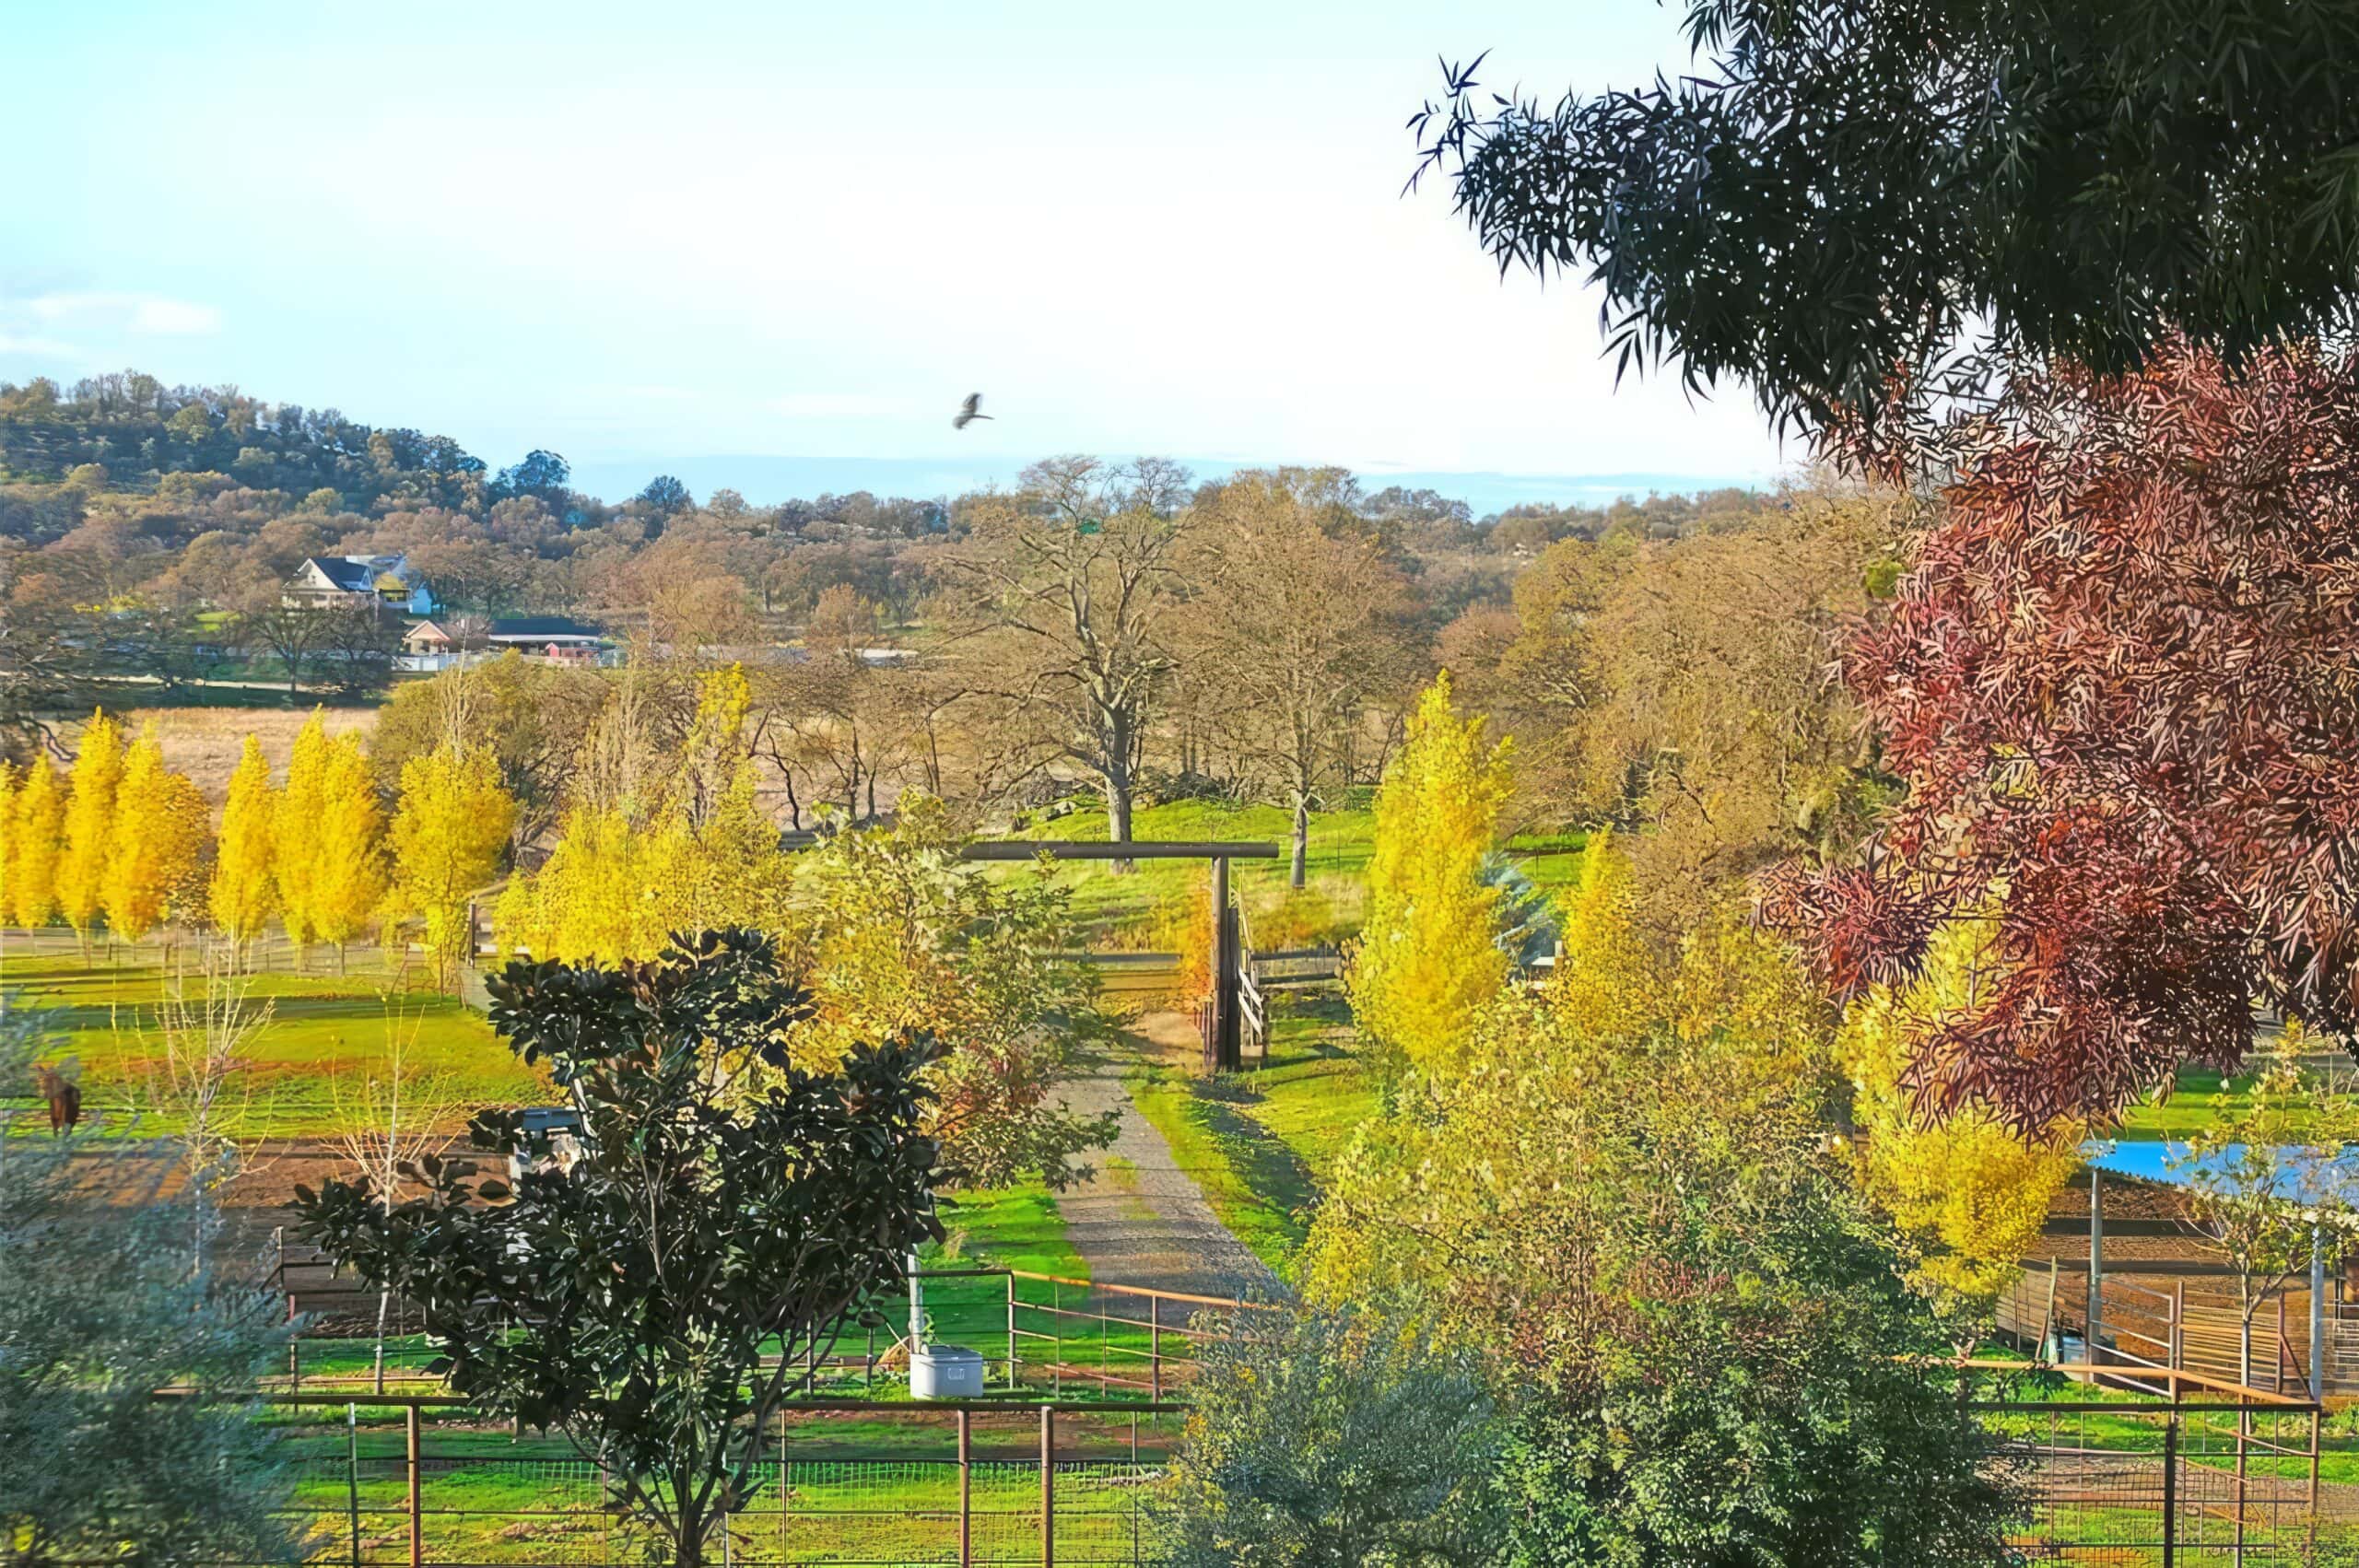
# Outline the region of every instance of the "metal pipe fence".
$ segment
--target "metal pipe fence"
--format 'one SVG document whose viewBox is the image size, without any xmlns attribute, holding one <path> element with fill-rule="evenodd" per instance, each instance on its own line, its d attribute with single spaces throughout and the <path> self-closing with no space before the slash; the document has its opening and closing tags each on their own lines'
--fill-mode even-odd
<svg viewBox="0 0 2359 1568">
<path fill-rule="evenodd" d="M 1187 1387 L 1201 1346 L 1232 1330 L 1226 1318 L 1273 1310 L 1263 1304 L 1086 1281 L 1000 1268 L 931 1269 L 921 1274 L 930 1339 L 975 1350 L 983 1358 L 988 1380 L 995 1388 L 1033 1390 L 1053 1400 L 1082 1397 L 1160 1399 Z M 283 1387 L 315 1391 L 428 1391 L 440 1383 L 429 1367 L 436 1354 L 418 1334 L 417 1314 L 398 1297 L 388 1304 L 382 1355 L 378 1354 L 376 1294 L 282 1234 L 273 1239 L 266 1285 L 285 1297 L 288 1317 L 307 1320 L 291 1344 Z M 907 1371 L 905 1337 L 898 1328 L 846 1329 L 827 1354 L 812 1356 L 799 1386 L 804 1394 L 873 1396 Z"/>
</svg>

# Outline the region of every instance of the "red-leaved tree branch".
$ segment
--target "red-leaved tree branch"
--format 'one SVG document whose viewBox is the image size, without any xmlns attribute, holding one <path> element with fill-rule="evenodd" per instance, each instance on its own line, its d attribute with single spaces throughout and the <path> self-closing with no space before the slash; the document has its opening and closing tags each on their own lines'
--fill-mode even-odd
<svg viewBox="0 0 2359 1568">
<path fill-rule="evenodd" d="M 1802 940 L 1831 988 L 1844 994 L 1915 974 L 1933 930 L 1954 919 L 1995 921 L 2001 973 L 1970 1003 L 1931 1025 L 1917 1044 L 1913 1082 L 1931 1111 L 1981 1100 L 2027 1127 L 2064 1115 L 2104 1117 L 2155 1085 L 2183 1059 L 2227 1069 L 2250 1047 L 2257 1003 L 2349 1035 L 2359 1012 L 2359 364 L 2347 355 L 2280 351 L 2230 373 L 2210 356 L 2177 349 L 2126 379 L 2063 373 L 2024 380 L 1919 548 L 1889 614 L 1857 632 L 1841 664 L 1907 792 L 1856 861 L 1834 868 L 1789 867 L 1764 886 L 1763 917 Z"/>
</svg>

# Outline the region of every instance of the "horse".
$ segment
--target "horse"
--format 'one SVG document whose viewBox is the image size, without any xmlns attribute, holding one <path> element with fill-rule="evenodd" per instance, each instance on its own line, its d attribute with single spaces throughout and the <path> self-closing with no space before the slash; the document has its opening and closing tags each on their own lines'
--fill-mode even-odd
<svg viewBox="0 0 2359 1568">
<path fill-rule="evenodd" d="M 78 1122 L 81 1111 L 81 1093 L 78 1085 L 63 1076 L 54 1068 L 43 1067 L 36 1070 L 37 1090 L 46 1102 L 53 1136 L 62 1136 L 73 1130 Z"/>
</svg>

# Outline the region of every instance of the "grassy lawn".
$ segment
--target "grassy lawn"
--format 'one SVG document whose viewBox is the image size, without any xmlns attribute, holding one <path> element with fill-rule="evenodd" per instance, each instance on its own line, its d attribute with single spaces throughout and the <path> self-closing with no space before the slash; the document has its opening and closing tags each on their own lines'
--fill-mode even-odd
<svg viewBox="0 0 2359 1568">
<path fill-rule="evenodd" d="M 1135 1102 L 1170 1144 L 1176 1163 L 1198 1182 L 1219 1219 L 1264 1262 L 1283 1272 L 1306 1235 L 1320 1176 L 1357 1127 L 1379 1109 L 1377 1089 L 1348 1047 L 1348 1024 L 1339 999 L 1291 1004 L 1273 1018 L 1270 1061 L 1222 1081 L 1209 1082 L 1168 1067 L 1141 1067 L 1128 1079 Z"/>
<path fill-rule="evenodd" d="M 550 1094 L 541 1075 L 519 1062 L 482 1017 L 440 993 L 396 988 L 392 977 L 354 974 L 344 977 L 264 974 L 245 977 L 247 1005 L 268 1012 L 243 1051 L 247 1063 L 232 1095 L 243 1137 L 319 1136 L 335 1131 L 338 1081 L 349 1085 L 382 1067 L 393 1038 L 405 1038 L 407 1069 L 445 1078 L 457 1099 L 467 1105 L 538 1103 Z M 166 1048 L 162 1015 L 175 990 L 175 979 L 155 964 L 123 965 L 47 955 L 0 958 L 0 985 L 62 1012 L 65 1039 L 52 1056 L 78 1059 L 86 1103 L 93 1113 L 143 1112 L 143 1129 L 163 1130 L 151 1105 Z M 192 1005 L 202 998 L 203 978 L 192 976 L 184 983 Z"/>
<path fill-rule="evenodd" d="M 1366 910 L 1366 870 L 1373 852 L 1374 818 L 1360 790 L 1350 807 L 1312 813 L 1306 865 L 1308 885 L 1298 893 L 1287 887 L 1292 813 L 1277 807 L 1210 801 L 1174 802 L 1136 811 L 1132 830 L 1136 840 L 1260 839 L 1278 846 L 1278 860 L 1232 861 L 1232 883 L 1246 913 L 1250 942 L 1266 949 L 1336 942 L 1356 931 Z M 1104 862 L 1073 862 L 1058 866 L 1054 879 L 1074 891 L 1075 907 L 1098 939 L 1118 946 L 1174 949 L 1208 881 L 1208 866 L 1197 860 L 1147 861 L 1121 875 Z M 1544 887 L 1568 881 L 1584 838 L 1576 834 L 1517 838 L 1508 848 L 1529 877 Z M 1020 836 L 1041 839 L 1104 840 L 1107 815 L 1093 805 L 1051 817 L 1037 813 Z"/>
<path fill-rule="evenodd" d="M 2224 1079 L 2218 1073 L 2203 1069 L 2186 1066 L 2178 1072 L 2175 1090 L 2166 1099 L 2141 1101 L 2128 1109 L 2113 1136 L 2126 1141 L 2180 1141 L 2226 1116 L 2236 1115 L 2248 1108 L 2248 1093 L 2253 1080 L 2248 1074 Z M 2293 1112 L 2297 1137 L 2306 1117 L 2298 1104 Z"/>
</svg>

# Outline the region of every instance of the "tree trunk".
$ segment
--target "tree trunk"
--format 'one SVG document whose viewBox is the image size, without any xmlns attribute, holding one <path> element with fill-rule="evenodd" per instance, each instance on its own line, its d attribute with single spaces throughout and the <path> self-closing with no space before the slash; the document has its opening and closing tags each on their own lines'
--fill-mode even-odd
<svg viewBox="0 0 2359 1568">
<path fill-rule="evenodd" d="M 1299 891 L 1307 886 L 1307 848 L 1309 807 L 1308 792 L 1299 789 L 1295 791 L 1290 872 L 1290 888 Z"/>
<path fill-rule="evenodd" d="M 1110 842 L 1124 843 L 1132 839 L 1133 786 L 1126 768 L 1109 768 L 1102 775 L 1108 811 L 1108 837 Z M 1135 870 L 1135 861 L 1120 860 L 1110 863 L 1115 873 L 1127 873 Z"/>
</svg>

